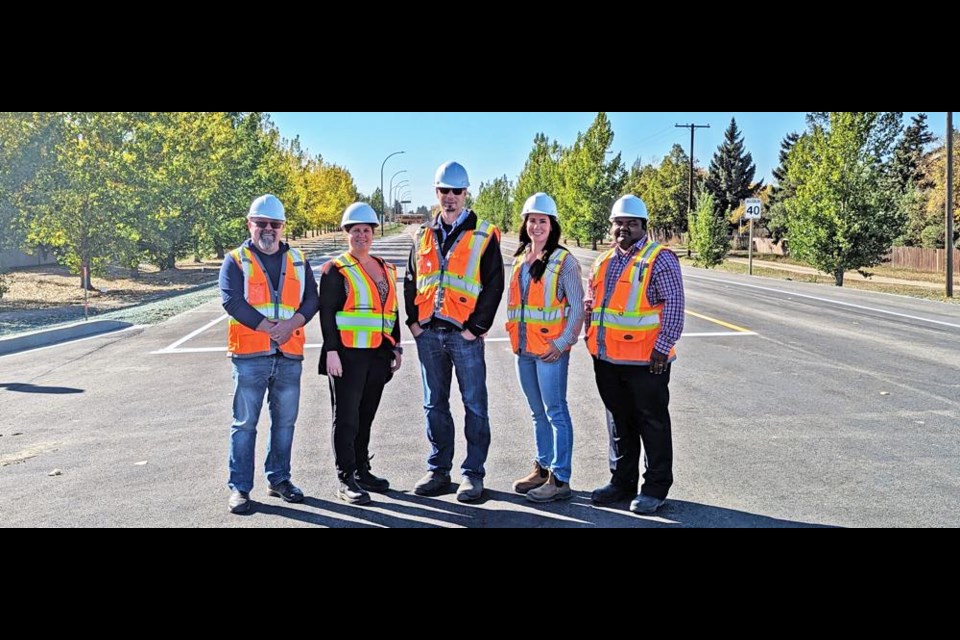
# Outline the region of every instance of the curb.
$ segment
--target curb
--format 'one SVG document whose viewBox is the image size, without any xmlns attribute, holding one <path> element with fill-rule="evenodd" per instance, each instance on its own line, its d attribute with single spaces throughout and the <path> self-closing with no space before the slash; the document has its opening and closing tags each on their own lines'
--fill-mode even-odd
<svg viewBox="0 0 960 640">
<path fill-rule="evenodd" d="M 86 322 L 82 322 L 50 329 L 46 329 L 5 338 L 0 338 L 0 356 L 77 339 L 111 332 L 131 327 L 131 323 L 112 320 L 94 320 Z"/>
</svg>

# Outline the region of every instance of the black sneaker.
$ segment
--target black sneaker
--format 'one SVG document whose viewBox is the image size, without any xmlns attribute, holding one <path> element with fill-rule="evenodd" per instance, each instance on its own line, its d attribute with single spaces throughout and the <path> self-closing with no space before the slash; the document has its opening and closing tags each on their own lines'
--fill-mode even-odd
<svg viewBox="0 0 960 640">
<path fill-rule="evenodd" d="M 288 479 L 276 485 L 269 485 L 268 491 L 268 495 L 276 497 L 281 497 L 284 501 L 292 503 L 298 503 L 303 501 L 305 494 Z"/>
<path fill-rule="evenodd" d="M 337 497 L 342 500 L 351 504 L 366 504 L 371 502 L 371 498 L 368 492 L 363 489 L 358 483 L 356 477 L 351 475 L 340 481 L 337 491 Z"/>
<path fill-rule="evenodd" d="M 635 495 L 635 490 L 627 488 L 611 483 L 593 491 L 591 495 L 591 501 L 595 504 L 609 504 L 622 501 L 631 498 Z"/>
<path fill-rule="evenodd" d="M 367 491 L 381 493 L 386 492 L 389 488 L 389 481 L 383 478 L 380 478 L 372 474 L 368 468 L 359 468 L 355 473 L 355 477 L 358 485 Z"/>
<path fill-rule="evenodd" d="M 228 503 L 228 508 L 231 513 L 238 514 L 243 514 L 249 512 L 250 506 L 249 493 L 236 490 L 232 490 Z"/>
</svg>

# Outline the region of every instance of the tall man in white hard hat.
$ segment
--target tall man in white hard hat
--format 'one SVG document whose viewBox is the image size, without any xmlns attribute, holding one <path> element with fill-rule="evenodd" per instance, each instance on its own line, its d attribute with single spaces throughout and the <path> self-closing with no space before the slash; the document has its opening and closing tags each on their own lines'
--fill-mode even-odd
<svg viewBox="0 0 960 640">
<path fill-rule="evenodd" d="M 481 499 L 490 439 L 484 341 L 483 337 L 491 328 L 504 291 L 504 270 L 497 228 L 465 207 L 469 182 L 465 168 L 457 162 L 446 162 L 436 170 L 434 184 L 440 207 L 439 215 L 420 229 L 410 255 L 404 288 L 407 323 L 416 340 L 423 383 L 427 436 L 432 448 L 427 464 L 429 471 L 415 486 L 415 494 L 434 497 L 448 491 L 454 453 L 455 429 L 449 403 L 452 374 L 456 371 L 465 410 L 465 432 L 468 453 L 461 466 L 462 479 L 456 498 L 463 503 Z"/>
<path fill-rule="evenodd" d="M 627 194 L 613 204 L 610 219 L 615 247 L 598 257 L 593 267 L 586 304 L 588 312 L 587 346 L 594 359 L 595 378 L 602 400 L 614 419 L 609 423 L 611 450 L 611 482 L 592 493 L 592 502 L 599 504 L 609 504 L 633 497 L 629 510 L 641 514 L 653 514 L 663 505 L 673 481 L 671 421 L 669 411 L 669 385 L 672 362 L 676 359 L 675 346 L 683 331 L 685 300 L 679 260 L 672 252 L 648 237 L 648 210 L 640 198 Z M 645 469 L 642 488 L 637 492 L 641 449 L 644 455 Z"/>
<path fill-rule="evenodd" d="M 250 238 L 226 257 L 221 269 L 219 281 L 224 309 L 229 315 L 228 350 L 233 366 L 234 392 L 229 464 L 230 512 L 240 514 L 250 511 L 250 493 L 254 484 L 256 430 L 265 394 L 267 398 L 271 422 L 265 469 L 269 495 L 291 502 L 303 501 L 303 492 L 291 482 L 291 455 L 294 431 L 299 409 L 300 385 L 305 338 L 303 326 L 316 314 L 318 306 L 317 284 L 312 270 L 303 253 L 279 240 L 286 222 L 284 206 L 275 196 L 268 194 L 257 198 L 251 204 L 247 218 Z"/>
</svg>

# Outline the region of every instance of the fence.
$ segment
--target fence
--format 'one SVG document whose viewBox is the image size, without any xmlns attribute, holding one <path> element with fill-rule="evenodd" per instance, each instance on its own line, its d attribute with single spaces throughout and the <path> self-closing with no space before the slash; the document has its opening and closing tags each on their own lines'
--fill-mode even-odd
<svg viewBox="0 0 960 640">
<path fill-rule="evenodd" d="M 946 269 L 946 250 L 911 247 L 894 247 L 887 258 L 891 267 L 934 273 L 944 273 Z M 960 275 L 960 250 L 954 249 L 954 272 Z"/>
<path fill-rule="evenodd" d="M 37 266 L 56 263 L 56 258 L 50 253 L 38 249 L 36 255 L 30 255 L 17 250 L 10 250 L 0 251 L 0 269 L 7 269 L 25 267 Z"/>
</svg>

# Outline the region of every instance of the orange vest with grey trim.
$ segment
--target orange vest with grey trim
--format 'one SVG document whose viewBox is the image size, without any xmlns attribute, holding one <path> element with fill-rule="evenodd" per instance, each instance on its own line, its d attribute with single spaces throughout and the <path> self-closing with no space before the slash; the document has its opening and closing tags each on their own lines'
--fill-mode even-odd
<svg viewBox="0 0 960 640">
<path fill-rule="evenodd" d="M 375 282 L 351 254 L 345 253 L 331 262 L 340 271 L 346 281 L 347 297 L 344 308 L 336 313 L 336 322 L 343 346 L 350 348 L 365 349 L 374 349 L 380 347 L 384 339 L 394 346 L 395 341 L 392 335 L 397 320 L 398 306 L 396 291 L 396 266 L 382 261 L 389 289 L 386 302 L 382 304 L 380 294 Z"/>
<path fill-rule="evenodd" d="M 521 273 L 526 255 L 517 256 L 514 262 L 508 297 L 507 321 L 506 326 L 514 353 L 520 353 L 520 336 L 522 331 L 525 336 L 525 352 L 538 356 L 546 355 L 549 351 L 553 341 L 559 338 L 566 329 L 569 307 L 566 300 L 558 299 L 559 279 L 563 263 L 569 253 L 562 249 L 556 249 L 548 260 L 545 271 L 539 282 L 531 278 L 527 290 L 527 298 L 523 300 L 520 279 Z"/>
<path fill-rule="evenodd" d="M 435 231 L 428 227 L 420 230 L 417 242 L 417 294 L 415 300 L 418 310 L 418 320 L 422 323 L 434 317 L 449 322 L 462 329 L 475 308 L 482 286 L 480 279 L 480 268 L 481 258 L 492 237 L 499 238 L 499 230 L 487 221 L 478 221 L 477 229 L 461 232 L 447 256 L 441 257 Z"/>
<path fill-rule="evenodd" d="M 255 252 L 248 247 L 243 246 L 229 253 L 242 272 L 244 280 L 244 297 L 249 304 L 268 319 L 274 321 L 291 319 L 303 302 L 307 264 L 301 251 L 297 249 L 289 249 L 282 264 L 279 290 L 274 291 L 269 277 Z M 228 329 L 228 351 L 231 355 L 247 357 L 276 354 L 277 347 L 271 340 L 269 334 L 251 329 L 230 317 Z M 279 350 L 285 354 L 300 359 L 304 355 L 305 333 L 302 327 L 295 330 L 287 342 L 279 346 Z"/>
<path fill-rule="evenodd" d="M 591 286 L 595 305 L 586 337 L 587 347 L 593 356 L 615 364 L 642 365 L 649 364 L 659 334 L 663 305 L 650 306 L 648 292 L 652 275 L 654 262 L 664 247 L 658 243 L 652 242 L 641 248 L 626 267 L 610 293 L 605 288 L 607 271 L 617 249 L 612 249 L 598 257 L 592 271 Z M 669 361 L 676 360 L 675 348 L 670 350 Z"/>
</svg>

